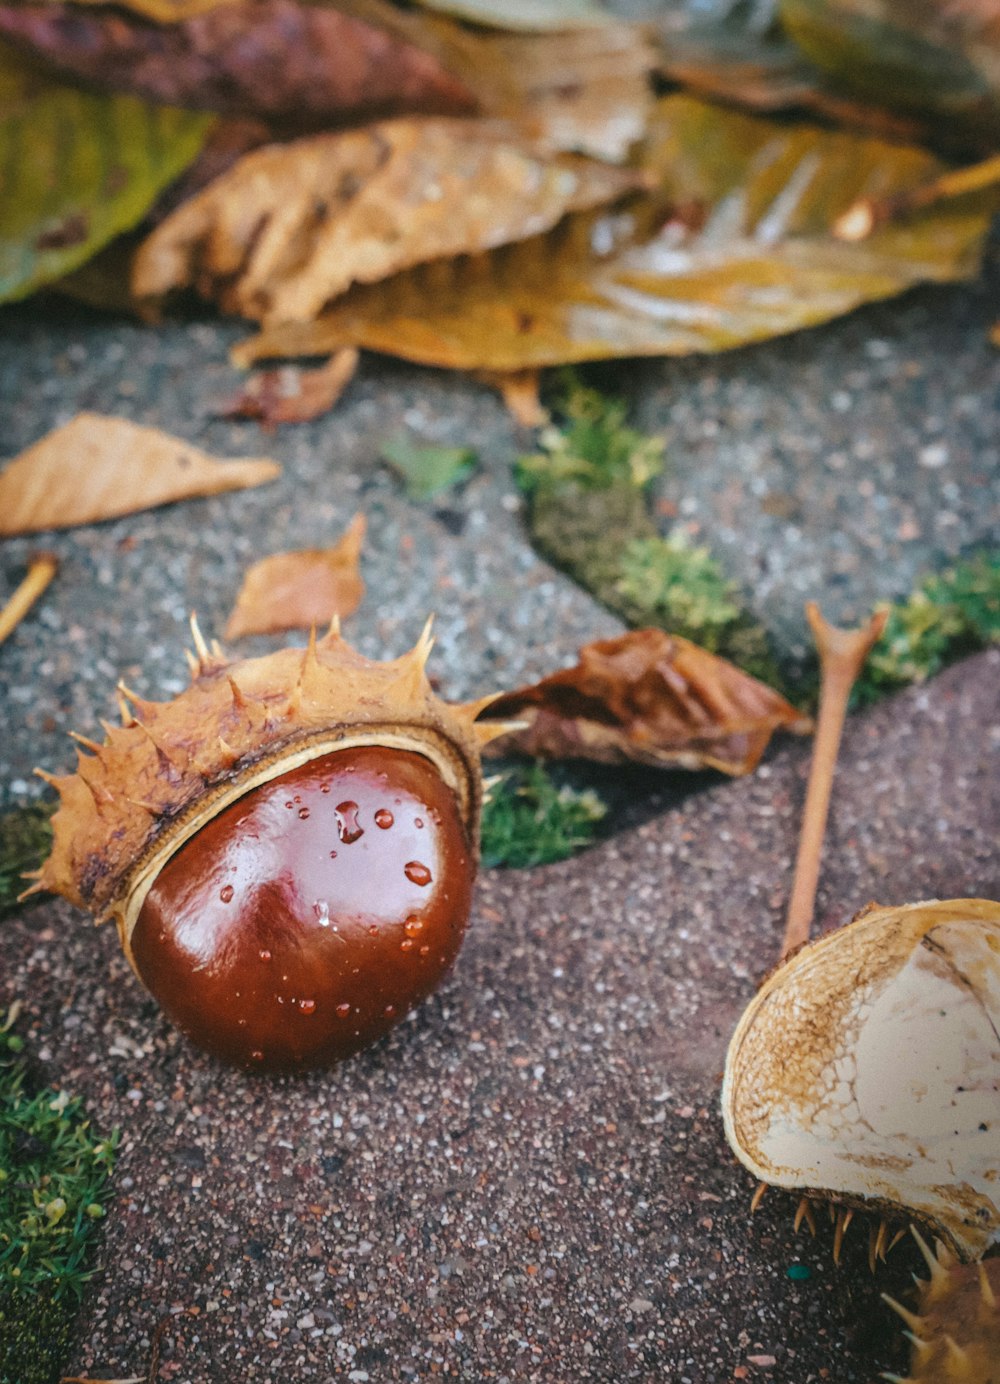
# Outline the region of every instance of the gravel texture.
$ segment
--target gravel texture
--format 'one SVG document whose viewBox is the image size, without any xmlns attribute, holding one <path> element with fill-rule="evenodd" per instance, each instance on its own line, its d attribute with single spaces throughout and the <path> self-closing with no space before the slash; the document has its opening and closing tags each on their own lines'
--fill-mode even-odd
<svg viewBox="0 0 1000 1384">
<path fill-rule="evenodd" d="M 196 608 L 209 633 L 223 629 L 247 564 L 265 553 L 331 543 L 359 508 L 370 522 L 363 563 L 369 596 L 344 630 L 369 656 L 402 652 L 434 610 L 438 642 L 433 667 L 446 694 L 462 698 L 529 681 L 573 660 L 580 643 L 619 631 L 620 623 L 536 556 L 526 540 L 511 462 L 533 439 L 516 431 L 494 392 L 463 377 L 370 358 L 333 414 L 267 435 L 255 422 L 228 422 L 215 416 L 242 379 L 225 358 L 245 328 L 211 321 L 146 328 L 67 307 L 56 312 L 31 305 L 0 313 L 0 396 L 6 403 L 0 456 L 12 456 L 81 409 L 104 411 L 168 429 L 222 456 L 271 454 L 286 468 L 279 482 L 257 490 L 181 504 L 74 531 L 5 541 L 0 550 L 0 591 L 13 589 L 33 548 L 53 547 L 65 565 L 43 604 L 4 647 L 0 672 L 18 729 L 0 744 L 0 802 L 18 801 L 39 788 L 29 777 L 35 763 L 55 769 L 66 761 L 65 728 L 95 734 L 100 716 L 115 715 L 112 688 L 119 675 L 143 695 L 169 696 L 187 680 L 181 653 L 187 613 Z M 639 426 L 666 434 L 668 467 L 657 496 L 664 525 L 680 522 L 714 551 L 787 655 L 805 651 L 804 599 L 819 595 L 830 618 L 856 618 L 875 600 L 905 595 L 920 575 L 971 549 L 1000 541 L 1000 353 L 986 338 L 1000 301 L 1000 247 L 995 247 L 982 277 L 972 285 L 918 291 L 811 332 L 718 357 L 635 364 L 588 373 L 588 378 L 631 399 Z M 380 441 L 406 431 L 427 442 L 474 447 L 481 465 L 469 483 L 429 504 L 414 505 L 379 458 Z M 242 647 L 262 650 L 275 644 L 256 639 Z"/>
<path fill-rule="evenodd" d="M 156 1323 L 168 1317 L 158 1378 L 184 1384 L 248 1381 L 532 1380 L 543 1384 L 761 1379 L 846 1384 L 904 1364 L 901 1339 L 877 1290 L 904 1293 L 915 1253 L 901 1246 L 876 1284 L 868 1274 L 863 1216 L 838 1270 L 831 1263 L 832 1228 L 822 1222 L 817 1241 L 792 1233 L 794 1198 L 774 1191 L 750 1220 L 751 1181 L 725 1148 L 716 1108 L 726 1038 L 776 951 L 808 759 L 807 745 L 790 741 L 753 778 L 715 788 L 569 862 L 529 872 L 490 872 L 482 879 L 469 937 L 456 969 L 438 994 L 381 1045 L 329 1074 L 265 1081 L 218 1068 L 170 1029 L 128 971 L 110 926 L 97 933 L 62 903 L 46 903 L 6 925 L 7 989 L 26 998 L 26 1037 L 51 1072 L 86 1099 L 97 1121 L 125 1130 L 99 1275 L 82 1311 L 71 1373 L 120 1378 L 143 1373 Z M 818 911 L 822 925 L 836 925 L 873 897 L 884 903 L 998 891 L 996 829 L 1000 818 L 1000 652 L 989 652 L 854 720 L 847 733 Z M 791 1265 L 807 1266 L 807 1280 L 788 1278 Z"/>
</svg>

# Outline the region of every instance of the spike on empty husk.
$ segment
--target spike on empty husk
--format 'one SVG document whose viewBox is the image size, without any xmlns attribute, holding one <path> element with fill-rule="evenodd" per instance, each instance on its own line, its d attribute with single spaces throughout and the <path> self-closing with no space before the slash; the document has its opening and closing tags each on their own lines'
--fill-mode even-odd
<svg viewBox="0 0 1000 1384">
<path fill-rule="evenodd" d="M 1000 1186 L 997 1182 L 997 1151 L 1000 1136 L 1000 904 L 984 899 L 960 899 L 865 910 L 853 923 L 802 948 L 768 978 L 744 1014 L 728 1049 L 722 1100 L 727 1139 L 743 1163 L 761 1181 L 870 1210 L 893 1219 L 917 1217 L 965 1259 L 977 1259 L 1000 1244 Z"/>
</svg>

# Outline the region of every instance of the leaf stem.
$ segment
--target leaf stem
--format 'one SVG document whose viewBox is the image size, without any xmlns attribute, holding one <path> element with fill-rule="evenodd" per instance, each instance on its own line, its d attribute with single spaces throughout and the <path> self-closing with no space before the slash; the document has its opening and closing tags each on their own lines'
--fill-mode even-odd
<svg viewBox="0 0 1000 1384">
<path fill-rule="evenodd" d="M 0 612 L 0 643 L 4 642 L 21 621 L 52 580 L 58 568 L 58 559 L 51 552 L 40 552 L 31 557 L 27 574 Z"/>
<path fill-rule="evenodd" d="M 843 630 L 826 623 L 815 601 L 806 605 L 806 613 L 819 653 L 821 672 L 820 701 L 811 767 L 785 932 L 780 956 L 782 960 L 808 940 L 813 919 L 823 843 L 836 764 L 850 693 L 872 647 L 883 633 L 888 615 L 886 610 L 876 612 L 865 626 L 855 630 Z"/>
<path fill-rule="evenodd" d="M 891 221 L 899 220 L 942 201 L 984 190 L 1000 184 L 1000 154 L 975 164 L 947 171 L 935 179 L 893 196 L 882 199 L 862 198 L 854 203 L 834 221 L 833 234 L 841 240 L 853 243 L 867 238 L 876 227 Z"/>
</svg>

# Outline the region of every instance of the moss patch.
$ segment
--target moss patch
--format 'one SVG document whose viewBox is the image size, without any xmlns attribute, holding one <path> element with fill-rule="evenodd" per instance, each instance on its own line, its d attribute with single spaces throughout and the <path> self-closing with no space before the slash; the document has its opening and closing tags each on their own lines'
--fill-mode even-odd
<svg viewBox="0 0 1000 1384">
<path fill-rule="evenodd" d="M 52 1384 L 57 1379 L 69 1345 L 69 1334 L 84 1284 L 90 1275 L 88 1261 L 96 1229 L 102 1219 L 118 1135 L 102 1140 L 92 1130 L 79 1100 L 50 1089 L 30 1093 L 22 1040 L 9 1030 L 17 1012 L 15 1006 L 0 1027 L 0 1384 Z"/>
<path fill-rule="evenodd" d="M 923 682 L 954 660 L 1000 641 L 1000 552 L 981 554 L 946 571 L 927 577 L 907 600 L 891 606 L 885 634 L 873 650 L 856 688 L 856 701 L 862 705 L 909 684 Z"/>
<path fill-rule="evenodd" d="M 648 486 L 663 468 L 663 441 L 642 434 L 625 425 L 625 406 L 569 380 L 560 425 L 545 428 L 540 435 L 541 452 L 519 459 L 517 480 L 528 497 L 528 521 L 532 542 L 546 557 L 632 626 L 657 626 L 687 638 L 773 683 L 778 680 L 765 629 L 743 610 L 737 591 L 706 548 L 692 545 L 680 530 L 663 538 L 652 518 Z"/>
<path fill-rule="evenodd" d="M 52 807 L 48 804 L 40 803 L 16 809 L 0 816 L 0 919 L 16 908 L 18 895 L 26 888 L 25 873 L 38 867 L 49 850 L 52 838 L 51 823 Z"/>
<path fill-rule="evenodd" d="M 535 764 L 506 774 L 494 785 L 484 806 L 481 831 L 482 865 L 523 868 L 564 859 L 590 844 L 607 809 L 597 794 L 590 790 L 580 791 L 556 784 L 542 765 Z"/>
</svg>

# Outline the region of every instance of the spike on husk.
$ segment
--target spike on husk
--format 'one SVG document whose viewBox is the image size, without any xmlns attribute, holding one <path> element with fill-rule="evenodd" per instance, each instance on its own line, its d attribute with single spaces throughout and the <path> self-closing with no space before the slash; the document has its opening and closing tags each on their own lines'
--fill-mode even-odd
<svg viewBox="0 0 1000 1384">
<path fill-rule="evenodd" d="M 910 1384 L 995 1384 L 1000 1358 L 1000 1258 L 993 1258 L 970 1265 L 958 1264 L 944 1246 L 931 1251 L 917 1229 L 911 1228 L 931 1276 L 926 1280 L 917 1280 L 918 1300 L 913 1313 L 887 1297 L 886 1301 L 906 1321 L 911 1345 Z"/>
<path fill-rule="evenodd" d="M 497 725 L 476 725 L 477 713 L 489 699 L 453 707 L 435 696 L 424 671 L 432 645 L 429 622 L 412 650 L 388 663 L 369 660 L 343 641 L 336 619 L 323 638 L 311 637 L 305 649 L 287 649 L 259 658 L 229 661 L 216 642 L 207 640 L 192 615 L 191 685 L 169 702 L 146 701 L 122 682 L 117 685 L 123 725 L 106 727 L 103 744 L 82 738 L 75 774 L 59 777 L 37 771 L 59 793 L 52 850 L 33 889 L 59 893 L 103 919 L 115 916 L 128 952 L 128 929 L 149 881 L 201 824 L 250 789 L 327 750 L 374 742 L 415 749 L 433 761 L 459 798 L 472 842 L 476 840 L 481 794 L 478 755 L 480 746 L 499 732 Z"/>
<path fill-rule="evenodd" d="M 1000 1091 L 994 1077 L 1000 1061 L 1000 903 L 981 899 L 958 899 L 865 910 L 853 923 L 802 948 L 769 977 L 747 1009 L 730 1044 L 723 1090 L 723 1115 L 730 1144 L 755 1178 L 848 1208 L 859 1207 L 890 1219 L 919 1219 L 966 1261 L 1000 1247 L 1000 1199 L 995 1180 L 997 1132 L 1000 1128 Z M 845 1212 L 835 1212 L 834 1253 L 837 1257 L 846 1227 Z M 870 1253 L 871 1263 L 881 1257 L 886 1235 L 879 1231 Z"/>
</svg>

